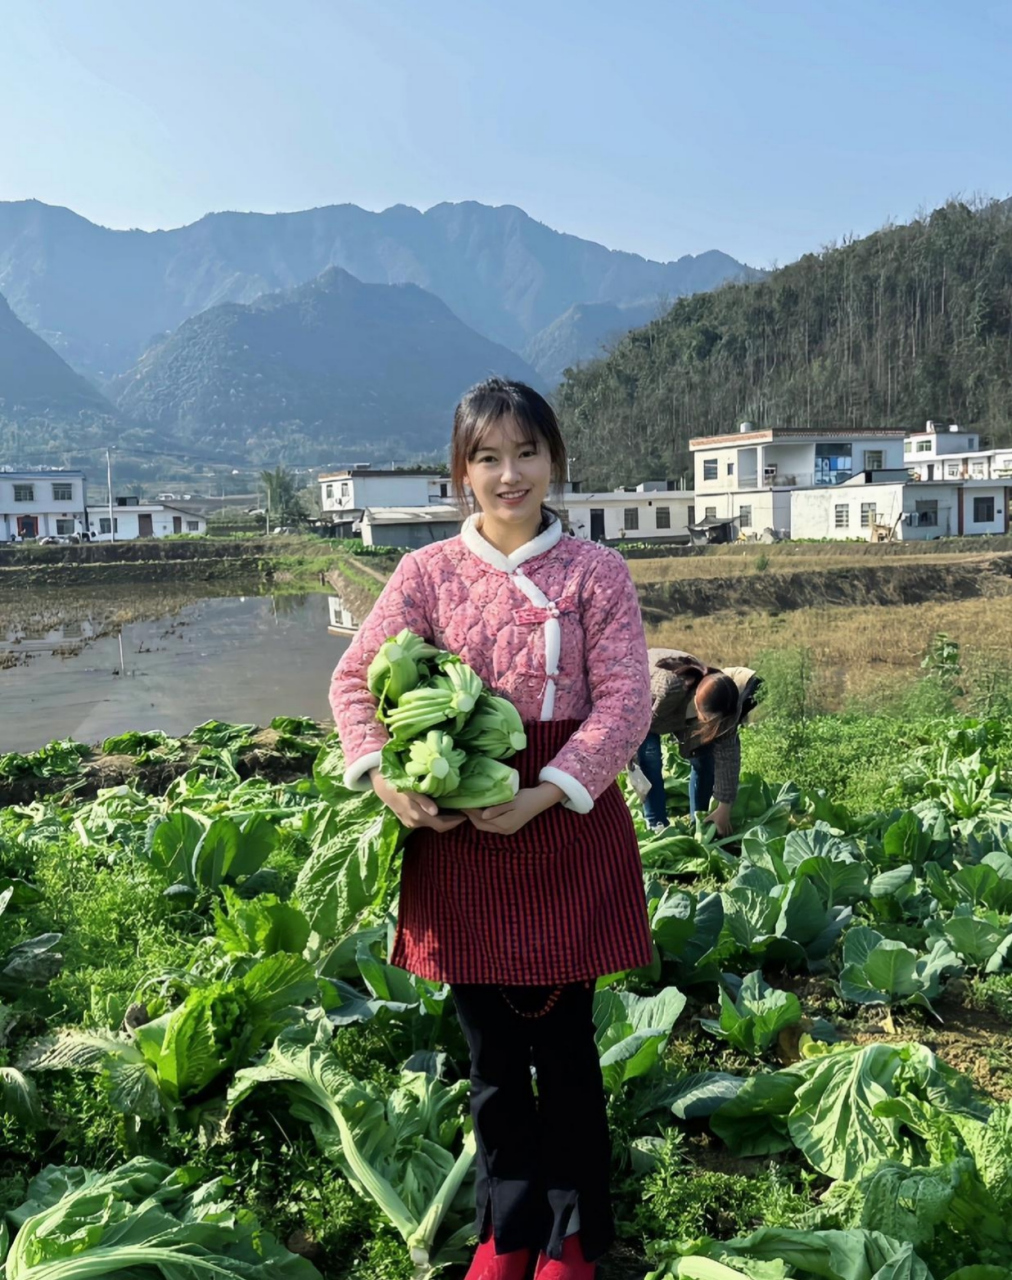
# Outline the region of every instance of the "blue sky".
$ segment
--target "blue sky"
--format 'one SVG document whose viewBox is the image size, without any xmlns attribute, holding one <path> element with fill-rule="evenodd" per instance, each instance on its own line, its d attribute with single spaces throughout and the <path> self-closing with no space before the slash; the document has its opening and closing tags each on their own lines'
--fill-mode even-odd
<svg viewBox="0 0 1012 1280">
<path fill-rule="evenodd" d="M 785 261 L 849 234 L 860 235 L 960 194 L 1012 192 L 1012 4 L 914 0 L 539 0 L 4 0 L 0 73 L 0 199 L 38 197 L 110 226 L 171 227 L 220 209 L 282 210 L 350 201 L 372 209 L 467 199 L 518 205 L 553 227 L 662 260 L 717 247 L 759 267 Z"/>
</svg>

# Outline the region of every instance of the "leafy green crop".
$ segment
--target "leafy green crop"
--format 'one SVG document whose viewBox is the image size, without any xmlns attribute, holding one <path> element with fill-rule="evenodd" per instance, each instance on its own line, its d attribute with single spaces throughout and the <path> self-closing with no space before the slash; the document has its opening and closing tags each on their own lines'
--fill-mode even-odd
<svg viewBox="0 0 1012 1280">
<path fill-rule="evenodd" d="M 728 1040 L 733 1047 L 753 1057 L 761 1056 L 774 1042 L 781 1031 L 799 1022 L 803 1016 L 800 1002 L 794 993 L 772 988 L 764 980 L 760 970 L 747 975 L 738 985 L 737 997 L 733 1000 L 722 986 L 720 993 L 720 1020 L 702 1019 L 700 1025 L 710 1033 Z"/>
<path fill-rule="evenodd" d="M 308 1261 L 288 1252 L 259 1224 L 252 1213 L 229 1205 L 224 1179 L 200 1185 L 192 1173 L 145 1158 L 138 1158 L 108 1173 L 91 1173 L 79 1168 L 46 1167 L 30 1184 L 27 1201 L 10 1216 L 15 1233 L 10 1241 L 5 1227 L 0 1235 L 4 1280 L 100 1280 L 117 1274 L 158 1276 L 169 1280 L 319 1280 L 319 1273 Z"/>
<path fill-rule="evenodd" d="M 335 1162 L 359 1193 L 372 1199 L 406 1243 L 420 1280 L 459 1256 L 471 1234 L 470 1203 L 465 1187 L 476 1149 L 472 1134 L 460 1139 L 463 1128 L 461 1106 L 468 1087 L 464 1080 L 450 1087 L 422 1072 L 404 1071 L 400 1086 L 389 1099 L 374 1085 L 357 1081 L 341 1069 L 326 1043 L 319 1039 L 310 1044 L 280 1038 L 263 1065 L 239 1072 L 229 1098 L 232 1109 L 240 1105 L 259 1085 L 281 1085 L 290 1099 L 292 1115 L 309 1124 L 324 1155 Z M 449 1222 L 451 1234 L 436 1245 L 445 1219 Z"/>
<path fill-rule="evenodd" d="M 318 988 L 311 966 L 300 957 L 280 952 L 257 963 L 243 976 L 196 987 L 176 1009 L 123 1033 L 110 1030 L 68 1030 L 37 1042 L 26 1054 L 20 1065 L 27 1071 L 73 1069 L 102 1072 L 110 1082 L 110 1103 L 119 1111 L 149 1120 L 164 1114 L 175 1120 L 180 1109 L 192 1103 L 228 1072 L 249 1063 L 278 1032 L 298 1017 L 297 1007 L 312 998 Z"/>
<path fill-rule="evenodd" d="M 958 956 L 944 939 L 938 941 L 928 955 L 922 957 L 899 941 L 885 938 L 872 928 L 860 926 L 848 930 L 843 943 L 843 962 L 838 987 L 841 998 L 855 1003 L 893 1005 L 904 1003 L 920 1005 L 934 1013 L 931 1001 L 939 995 L 945 980 L 963 971 Z"/>
</svg>

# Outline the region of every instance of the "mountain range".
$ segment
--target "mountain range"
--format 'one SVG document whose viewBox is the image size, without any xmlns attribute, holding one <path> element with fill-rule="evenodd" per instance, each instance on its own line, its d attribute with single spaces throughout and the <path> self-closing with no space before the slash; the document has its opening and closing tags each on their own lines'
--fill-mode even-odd
<svg viewBox="0 0 1012 1280">
<path fill-rule="evenodd" d="M 631 328 L 657 316 L 676 298 L 741 277 L 748 269 L 718 250 L 662 264 L 552 230 L 513 206 L 491 207 L 472 202 L 438 205 L 425 212 L 399 205 L 376 214 L 349 204 L 281 214 L 217 213 L 169 231 L 113 230 L 96 225 L 70 210 L 30 201 L 0 203 L 0 290 L 10 304 L 0 349 L 0 410 L 11 421 L 30 412 L 66 426 L 67 441 L 78 440 L 82 412 L 107 420 L 115 401 L 119 432 L 170 432 L 181 441 L 256 458 L 316 456 L 316 445 L 364 438 L 377 456 L 444 438 L 452 407 L 462 388 L 492 372 L 512 373 L 550 390 L 568 367 L 593 358 Z M 51 348 L 49 361 L 17 355 L 32 334 Z M 15 317 L 32 331 L 11 339 Z M 56 448 L 58 431 L 45 437 Z"/>
<path fill-rule="evenodd" d="M 199 312 L 223 302 L 249 303 L 261 295 L 306 283 L 331 266 L 339 266 L 365 283 L 415 284 L 437 295 L 468 327 L 518 352 L 574 305 L 579 303 L 648 304 L 711 288 L 742 273 L 743 265 L 717 250 L 663 264 L 552 230 L 513 206 L 491 207 L 473 202 L 436 205 L 424 213 L 400 204 L 377 214 L 346 204 L 293 213 L 213 213 L 190 225 L 167 231 L 113 230 L 95 225 L 67 209 L 26 201 L 0 203 L 0 289 L 17 315 L 51 344 L 73 367 L 100 381 L 129 370 L 153 340 Z"/>
</svg>

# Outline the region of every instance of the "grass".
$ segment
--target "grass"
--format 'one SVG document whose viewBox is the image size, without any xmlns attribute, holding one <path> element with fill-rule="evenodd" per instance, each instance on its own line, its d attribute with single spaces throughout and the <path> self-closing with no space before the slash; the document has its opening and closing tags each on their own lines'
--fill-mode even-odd
<svg viewBox="0 0 1012 1280">
<path fill-rule="evenodd" d="M 647 630 L 648 645 L 689 650 L 715 665 L 752 665 L 770 649 L 801 648 L 811 651 L 821 703 L 824 710 L 839 710 L 856 701 L 865 706 L 894 706 L 902 688 L 919 669 L 931 638 L 940 631 L 949 634 L 976 662 L 1001 661 L 1008 652 L 1006 637 L 1012 634 L 1012 595 L 894 606 L 804 608 L 778 614 L 748 613 L 740 615 L 718 612 L 704 619 L 680 615 Z"/>
</svg>

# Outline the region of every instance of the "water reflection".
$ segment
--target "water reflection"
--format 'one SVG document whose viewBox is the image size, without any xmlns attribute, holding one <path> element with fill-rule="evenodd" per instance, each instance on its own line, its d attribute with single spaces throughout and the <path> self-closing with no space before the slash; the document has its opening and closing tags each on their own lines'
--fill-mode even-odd
<svg viewBox="0 0 1012 1280">
<path fill-rule="evenodd" d="M 109 592 L 36 592 L 34 601 L 19 602 L 15 615 L 8 616 L 5 601 L 0 644 L 0 750 L 33 749 L 56 737 L 71 736 L 86 743 L 132 729 L 159 728 L 176 735 L 209 718 L 265 723 L 278 713 L 329 719 L 327 693 L 331 671 L 347 642 L 328 632 L 331 614 L 327 595 L 217 595 L 200 599 L 192 585 L 187 591 L 139 588 Z"/>
<path fill-rule="evenodd" d="M 350 635 L 357 631 L 359 624 L 358 620 L 345 603 L 341 596 L 335 594 L 329 597 L 329 633 L 336 635 Z"/>
</svg>

